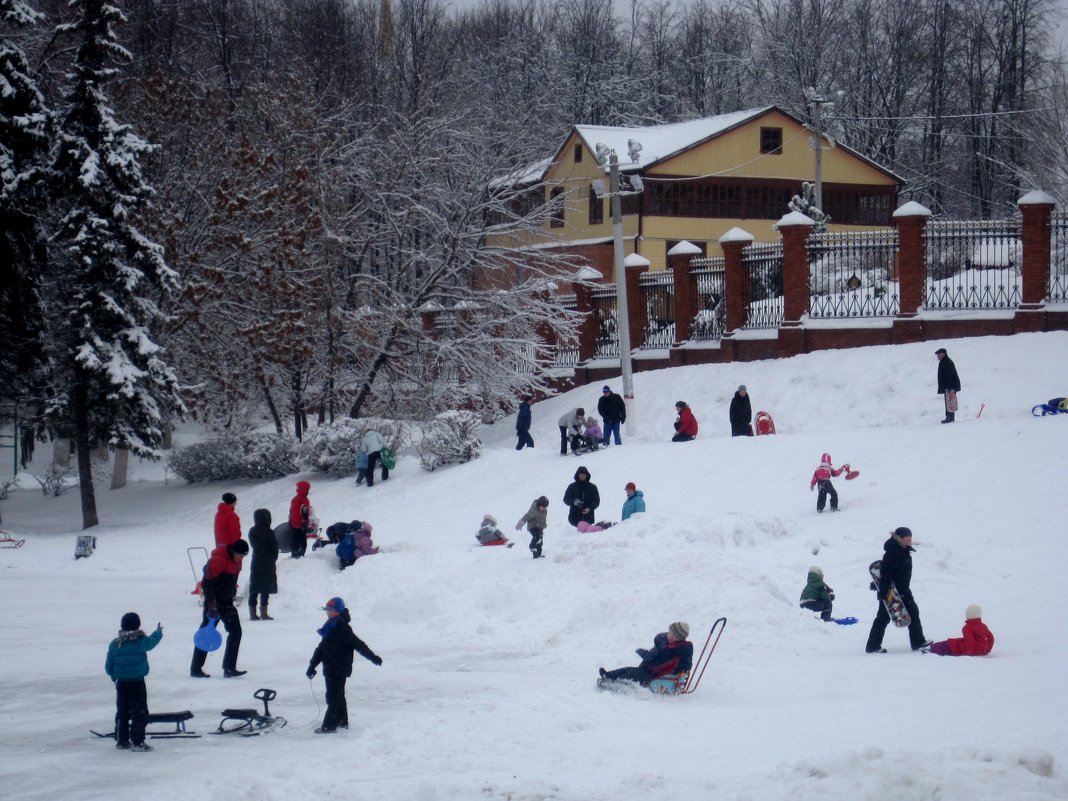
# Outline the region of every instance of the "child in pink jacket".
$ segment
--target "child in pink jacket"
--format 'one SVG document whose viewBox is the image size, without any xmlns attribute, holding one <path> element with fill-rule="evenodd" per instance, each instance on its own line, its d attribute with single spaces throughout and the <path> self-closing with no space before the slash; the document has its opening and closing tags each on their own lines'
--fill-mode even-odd
<svg viewBox="0 0 1068 801">
<path fill-rule="evenodd" d="M 830 511 L 838 511 L 838 495 L 830 479 L 841 475 L 845 468 L 834 469 L 830 453 L 824 453 L 821 458 L 821 462 L 814 472 L 810 484 L 810 490 L 815 489 L 818 485 L 817 512 L 822 513 L 825 507 L 827 496 L 830 495 Z"/>
<path fill-rule="evenodd" d="M 981 618 L 982 612 L 981 607 L 973 604 L 966 609 L 966 621 L 962 629 L 963 638 L 953 638 L 933 643 L 930 647 L 930 651 L 939 655 L 962 656 L 984 656 L 990 653 L 994 644 L 994 637 Z"/>
</svg>

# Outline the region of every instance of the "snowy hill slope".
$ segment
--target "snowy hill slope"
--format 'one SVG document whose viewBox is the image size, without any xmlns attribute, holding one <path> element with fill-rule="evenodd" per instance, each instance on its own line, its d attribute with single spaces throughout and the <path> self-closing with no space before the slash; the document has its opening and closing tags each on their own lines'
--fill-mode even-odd
<svg viewBox="0 0 1068 801">
<path fill-rule="evenodd" d="M 279 563 L 280 594 L 271 601 L 272 622 L 243 622 L 242 679 L 223 680 L 217 654 L 208 658 L 209 682 L 189 679 L 190 638 L 199 620 L 185 548 L 211 544 L 211 518 L 220 493 L 232 488 L 246 529 L 257 506 L 283 517 L 297 477 L 256 485 L 164 486 L 159 466 L 141 466 L 141 478 L 119 493 L 102 491 L 98 552 L 89 560 L 72 561 L 78 498 L 46 499 L 25 484 L 3 505 L 5 527 L 29 538 L 24 549 L 0 551 L 5 691 L 0 700 L 1 783 L 20 799 L 136 799 L 194 791 L 201 799 L 558 799 L 562 801 L 705 797 L 721 799 L 1067 799 L 1064 669 L 1068 628 L 1061 610 L 1068 502 L 1064 490 L 1068 418 L 1032 418 L 1031 405 L 1068 392 L 1068 333 L 1054 333 L 817 353 L 782 361 L 673 369 L 636 375 L 638 434 L 619 447 L 578 459 L 558 456 L 557 416 L 576 405 L 594 409 L 600 384 L 534 405 L 535 450 L 513 452 L 510 420 L 487 431 L 485 455 L 472 464 L 428 474 L 404 456 L 392 478 L 369 490 L 311 475 L 313 501 L 322 521 L 370 519 L 383 553 L 338 573 L 331 550 Z M 158 741 L 152 755 L 122 753 L 85 733 L 110 726 L 114 697 L 102 661 L 123 611 L 165 626 L 165 639 L 150 656 L 149 697 L 153 710 L 193 709 L 198 732 L 211 731 L 225 706 L 253 706 L 252 692 L 263 685 L 279 691 L 273 707 L 290 725 L 269 737 Z M 876 604 L 865 574 L 890 530 L 901 524 L 915 531 L 914 590 L 928 637 L 958 636 L 966 605 L 979 602 L 998 643 L 989 659 L 951 659 L 910 652 L 905 632 L 887 631 L 885 656 L 862 650 Z M 724 615 L 728 626 L 699 692 L 685 699 L 597 692 L 596 669 L 637 663 L 634 653 L 675 618 L 689 621 L 698 651 L 713 620 Z M 314 734 L 323 686 L 303 678 L 327 597 L 337 594 L 354 607 L 354 628 L 385 660 L 379 669 L 359 658 L 347 692 L 354 729 L 331 737 Z M 645 491 L 649 512 L 603 534 L 580 535 L 568 526 L 561 497 L 579 463 L 588 467 L 603 496 L 598 518 L 618 520 L 627 480 Z M 542 492 L 552 500 L 543 560 L 530 560 L 523 532 L 512 550 L 477 547 L 473 538 L 483 512 L 494 513 L 505 531 Z M 853 482 L 837 481 L 843 512 L 817 515 L 808 480 L 823 450 L 863 471 Z M 823 624 L 796 606 L 810 564 L 820 564 L 837 594 L 835 613 L 862 619 L 852 628 Z M 773 412 L 777 437 L 730 439 L 726 407 L 738 383 L 748 384 L 755 408 Z M 946 345 L 964 381 L 958 423 L 942 427 L 933 350 Z M 675 399 L 693 406 L 702 430 L 694 443 L 670 444 Z"/>
</svg>

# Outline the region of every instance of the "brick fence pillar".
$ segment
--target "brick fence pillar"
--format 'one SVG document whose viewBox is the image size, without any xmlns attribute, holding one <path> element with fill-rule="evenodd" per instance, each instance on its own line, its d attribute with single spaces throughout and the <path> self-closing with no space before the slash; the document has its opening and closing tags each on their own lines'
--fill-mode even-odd
<svg viewBox="0 0 1068 801">
<path fill-rule="evenodd" d="M 593 313 L 592 288 L 589 283 L 602 278 L 601 272 L 589 267 L 583 267 L 576 275 L 573 283 L 576 299 L 576 311 L 584 317 L 579 329 L 579 346 L 578 361 L 580 365 L 591 360 L 596 353 L 597 323 Z"/>
<path fill-rule="evenodd" d="M 810 303 L 810 290 L 809 269 L 806 250 L 807 239 L 815 222 L 800 212 L 791 212 L 779 220 L 775 227 L 780 233 L 783 249 L 783 283 L 784 311 L 783 326 L 799 326 L 802 316 L 808 311 Z"/>
<path fill-rule="evenodd" d="M 695 293 L 689 265 L 693 259 L 702 255 L 701 248 L 687 241 L 680 241 L 667 252 L 668 268 L 672 271 L 673 284 L 675 335 L 674 348 L 690 339 L 692 321 L 695 314 Z"/>
<path fill-rule="evenodd" d="M 725 259 L 724 293 L 725 313 L 725 329 L 724 336 L 731 336 L 733 332 L 743 327 L 745 323 L 747 302 L 749 297 L 749 275 L 743 264 L 743 249 L 753 242 L 753 236 L 742 229 L 735 227 L 725 233 L 719 240 Z"/>
<path fill-rule="evenodd" d="M 917 202 L 909 201 L 894 212 L 893 219 L 898 231 L 898 250 L 896 258 L 896 269 L 899 286 L 899 318 L 908 318 L 915 317 L 923 303 L 927 272 L 926 267 L 924 233 L 927 222 L 931 215 L 931 211 Z"/>
<path fill-rule="evenodd" d="M 1043 331 L 1044 305 L 1050 275 L 1051 217 L 1057 201 L 1042 190 L 1034 190 L 1024 195 L 1018 202 L 1022 218 L 1021 303 L 1016 319 L 1016 331 Z"/>
<path fill-rule="evenodd" d="M 648 313 L 647 306 L 643 301 L 639 283 L 640 276 L 650 268 L 652 262 L 637 253 L 630 253 L 624 259 L 624 267 L 627 297 L 627 320 L 631 349 L 639 349 L 644 342 L 644 333 L 648 324 Z M 621 357 L 627 356 L 621 353 Z"/>
</svg>

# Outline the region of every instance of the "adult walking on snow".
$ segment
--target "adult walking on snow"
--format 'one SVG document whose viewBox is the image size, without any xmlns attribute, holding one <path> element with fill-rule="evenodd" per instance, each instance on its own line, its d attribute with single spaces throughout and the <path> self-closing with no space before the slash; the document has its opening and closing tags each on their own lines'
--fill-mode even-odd
<svg viewBox="0 0 1068 801">
<path fill-rule="evenodd" d="M 574 479 L 565 492 L 563 500 L 569 509 L 568 520 L 571 525 L 577 527 L 578 523 L 583 521 L 590 524 L 595 522 L 594 513 L 599 505 L 600 501 L 598 488 L 590 480 L 590 473 L 584 466 L 580 466 L 574 475 Z"/>
<path fill-rule="evenodd" d="M 884 602 L 893 585 L 912 621 L 908 627 L 911 649 L 917 651 L 932 644 L 924 636 L 918 608 L 914 600 L 910 587 L 912 572 L 912 531 L 906 527 L 897 527 L 884 544 L 884 554 L 880 567 L 880 579 L 877 589 L 879 596 L 879 604 L 876 617 L 871 628 L 865 649 L 867 653 L 885 653 L 882 643 L 885 630 L 891 619 Z"/>
<path fill-rule="evenodd" d="M 753 436 L 752 422 L 752 411 L 751 402 L 745 384 L 739 386 L 732 399 L 729 410 L 729 418 L 731 427 L 732 437 L 745 436 Z"/>
<path fill-rule="evenodd" d="M 680 442 L 691 441 L 697 436 L 698 430 L 698 423 L 690 408 L 684 401 L 679 401 L 674 405 L 679 416 L 674 424 L 676 433 L 672 438 L 672 442 Z"/>
<path fill-rule="evenodd" d="M 530 405 L 531 397 L 528 396 L 523 398 L 519 405 L 516 423 L 516 429 L 517 441 L 516 450 L 521 450 L 525 447 L 534 448 L 534 443 L 530 433 L 532 418 Z"/>
<path fill-rule="evenodd" d="M 214 538 L 216 546 L 232 544 L 241 538 L 241 526 L 239 518 L 235 510 L 237 499 L 233 493 L 227 492 L 222 495 L 214 520 Z"/>
<path fill-rule="evenodd" d="M 278 593 L 276 564 L 279 554 L 279 546 L 271 525 L 272 521 L 270 510 L 260 508 L 254 511 L 254 526 L 247 532 L 252 554 L 248 599 L 250 620 L 274 620 L 268 613 L 269 595 Z M 257 614 L 257 600 L 260 608 Z"/>
<path fill-rule="evenodd" d="M 237 588 L 237 577 L 240 572 L 243 559 L 249 552 L 248 542 L 240 540 L 227 546 L 218 546 L 212 551 L 205 569 L 202 590 L 204 601 L 201 628 L 208 625 L 210 617 L 223 623 L 227 636 L 222 663 L 224 677 L 229 678 L 243 676 L 247 671 L 237 670 L 237 660 L 242 634 L 239 616 L 234 604 Z M 189 675 L 196 678 L 209 678 L 203 669 L 207 656 L 207 652 L 195 646 Z"/>
<path fill-rule="evenodd" d="M 957 394 L 961 389 L 961 383 L 954 362 L 949 358 L 945 348 L 939 348 L 935 353 L 938 360 L 937 379 L 938 393 L 944 396 L 945 418 L 940 422 L 944 424 L 954 422 L 956 412 L 958 408 L 957 399 Z"/>
<path fill-rule="evenodd" d="M 306 481 L 297 481 L 296 486 L 296 494 L 291 501 L 289 513 L 289 519 L 291 539 L 291 558 L 297 559 L 304 556 L 307 546 L 307 532 L 311 515 L 311 506 L 308 494 L 310 490 L 310 483 Z"/>
<path fill-rule="evenodd" d="M 626 406 L 623 398 L 612 391 L 610 386 L 606 385 L 602 389 L 602 396 L 598 402 L 597 408 L 603 422 L 602 444 L 607 447 L 610 443 L 610 438 L 614 437 L 615 445 L 621 445 L 620 432 L 620 425 L 626 422 Z"/>
<path fill-rule="evenodd" d="M 368 462 L 366 479 L 368 487 L 372 487 L 374 482 L 374 472 L 376 465 L 380 462 L 382 449 L 386 448 L 386 444 L 380 433 L 372 429 L 366 432 L 362 439 L 363 449 L 367 452 Z M 382 462 L 381 467 L 381 477 L 383 481 L 388 480 L 389 476 L 389 469 Z"/>
</svg>

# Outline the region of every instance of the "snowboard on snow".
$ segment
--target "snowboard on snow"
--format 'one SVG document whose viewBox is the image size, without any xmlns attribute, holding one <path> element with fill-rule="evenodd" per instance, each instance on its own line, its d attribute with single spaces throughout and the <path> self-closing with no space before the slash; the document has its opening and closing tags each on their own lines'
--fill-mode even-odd
<svg viewBox="0 0 1068 801">
<path fill-rule="evenodd" d="M 889 594 L 889 598 L 879 597 L 886 609 L 895 627 L 908 627 L 911 623 L 911 618 L 902 601 L 895 586 L 891 583 Z M 878 595 L 878 588 L 881 578 L 881 560 L 876 560 L 868 567 Z"/>
</svg>

